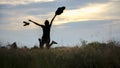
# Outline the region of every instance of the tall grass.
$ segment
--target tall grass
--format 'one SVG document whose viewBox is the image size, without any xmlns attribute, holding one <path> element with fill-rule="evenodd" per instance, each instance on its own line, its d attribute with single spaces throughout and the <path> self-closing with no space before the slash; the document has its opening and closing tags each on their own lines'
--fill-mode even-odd
<svg viewBox="0 0 120 68">
<path fill-rule="evenodd" d="M 32 49 L 22 48 L 14 49 L 0 48 L 0 68 L 120 68 L 120 47 L 119 43 L 118 43 L 111 41 L 112 42 L 104 43 L 94 42 L 86 44 L 86 45 L 79 47 L 66 47 L 60 48 L 42 49 L 42 50 L 38 48 Z"/>
</svg>

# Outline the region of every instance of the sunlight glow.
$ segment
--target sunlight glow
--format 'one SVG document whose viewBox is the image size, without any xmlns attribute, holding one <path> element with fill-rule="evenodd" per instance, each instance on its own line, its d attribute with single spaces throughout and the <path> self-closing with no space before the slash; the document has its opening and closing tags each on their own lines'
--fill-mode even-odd
<svg viewBox="0 0 120 68">
<path fill-rule="evenodd" d="M 106 6 L 107 8 L 108 4 L 92 4 L 94 5 L 90 4 L 86 6 L 85 7 L 72 10 L 66 10 L 61 16 L 60 15 L 56 21 L 58 23 L 54 24 L 57 25 L 70 22 L 83 21 L 91 20 L 94 19 L 94 20 L 97 19 L 102 19 L 106 17 L 103 17 L 103 14 L 106 10 Z M 63 19 L 61 22 L 61 17 Z"/>
<path fill-rule="evenodd" d="M 112 20 L 116 19 L 116 20 L 120 18 L 119 15 L 116 15 L 116 12 L 119 13 L 120 10 L 117 8 L 115 7 L 118 5 L 114 5 L 117 3 L 113 3 L 107 2 L 109 3 L 94 3 L 86 5 L 82 7 L 80 7 L 76 9 L 67 10 L 67 6 L 66 9 L 61 15 L 60 15 L 56 17 L 53 23 L 53 25 L 60 25 L 66 23 L 77 22 L 82 21 L 97 20 Z M 20 15 L 16 13 L 18 11 L 14 11 L 10 12 L 4 12 L 4 13 L 9 15 L 13 15 L 15 17 L 11 17 L 7 19 L 10 22 L 8 23 L 13 23 L 8 26 L 7 24 L 5 27 L 0 27 L 1 30 L 5 29 L 6 30 L 16 30 L 31 29 L 38 28 L 37 26 L 31 23 L 29 27 L 28 25 L 27 28 L 24 28 L 23 25 L 23 20 L 27 20 L 30 19 L 37 22 L 41 24 L 44 24 L 44 22 L 47 18 L 50 21 L 54 15 L 56 13 L 54 12 L 49 12 L 45 14 L 31 15 L 23 14 L 22 16 L 20 13 Z M 38 1 L 43 1 L 43 0 L 34 0 L 35 3 L 35 1 L 37 2 Z M 55 1 L 53 0 L 44 0 L 46 1 Z M 9 0 L 8 2 L 12 2 L 13 0 Z M 33 0 L 27 0 L 30 2 L 30 1 L 32 2 Z M 113 11 L 114 10 L 115 10 L 117 11 Z M 14 3 L 16 1 L 13 2 Z M 115 12 L 115 16 L 114 14 Z M 4 20 L 6 20 L 5 18 Z"/>
</svg>

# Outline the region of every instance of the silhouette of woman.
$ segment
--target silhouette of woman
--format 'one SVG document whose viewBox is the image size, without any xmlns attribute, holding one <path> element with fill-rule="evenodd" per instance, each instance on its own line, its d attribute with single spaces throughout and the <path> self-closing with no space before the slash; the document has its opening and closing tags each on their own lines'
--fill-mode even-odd
<svg viewBox="0 0 120 68">
<path fill-rule="evenodd" d="M 49 44 L 50 42 L 50 31 L 52 24 L 52 23 L 56 16 L 61 14 L 61 12 L 62 14 L 64 9 L 65 9 L 64 5 L 63 7 L 59 7 L 55 13 L 55 14 L 50 23 L 49 22 L 47 19 L 44 23 L 44 25 L 38 24 L 38 23 L 31 20 L 28 20 L 31 22 L 39 26 L 43 29 L 43 32 L 42 39 L 39 39 L 40 43 L 40 48 L 43 48 L 44 44 L 46 44 L 46 47 L 49 48 L 50 48 L 51 45 Z"/>
<path fill-rule="evenodd" d="M 44 25 L 39 24 L 31 20 L 28 21 L 35 23 L 33 24 L 35 24 L 39 26 L 43 29 L 43 33 L 41 41 L 40 39 L 38 39 L 42 42 L 40 44 L 40 48 L 44 48 L 43 47 L 45 43 L 47 47 L 48 46 L 50 42 L 50 30 L 52 23 L 49 24 L 49 21 L 47 19 L 44 23 Z"/>
</svg>

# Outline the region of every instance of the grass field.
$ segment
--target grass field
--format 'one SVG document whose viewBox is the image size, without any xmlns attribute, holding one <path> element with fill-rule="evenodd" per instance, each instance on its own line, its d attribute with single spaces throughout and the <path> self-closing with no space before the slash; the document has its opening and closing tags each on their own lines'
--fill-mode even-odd
<svg viewBox="0 0 120 68">
<path fill-rule="evenodd" d="M 35 48 L 31 49 L 25 48 L 19 48 L 15 49 L 11 48 L 10 49 L 4 48 L 0 48 L 0 68 L 120 68 L 120 44 L 112 41 L 111 42 L 105 43 L 93 42 L 85 44 L 79 47 L 63 47 L 47 49 L 43 49 Z"/>
</svg>

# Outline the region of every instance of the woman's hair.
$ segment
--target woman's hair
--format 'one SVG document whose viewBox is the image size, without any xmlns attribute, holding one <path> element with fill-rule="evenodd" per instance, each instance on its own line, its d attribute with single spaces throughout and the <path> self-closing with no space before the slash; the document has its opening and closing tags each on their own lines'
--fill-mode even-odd
<svg viewBox="0 0 120 68">
<path fill-rule="evenodd" d="M 46 19 L 44 24 L 46 25 L 49 25 L 49 21 L 47 20 Z"/>
</svg>

